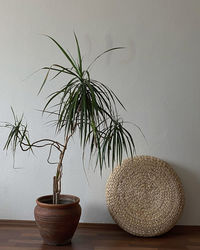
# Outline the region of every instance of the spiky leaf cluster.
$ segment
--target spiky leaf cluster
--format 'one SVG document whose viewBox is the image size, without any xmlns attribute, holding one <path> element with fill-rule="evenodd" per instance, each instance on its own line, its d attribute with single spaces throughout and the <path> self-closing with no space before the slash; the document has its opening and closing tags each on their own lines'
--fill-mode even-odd
<svg viewBox="0 0 200 250">
<path fill-rule="evenodd" d="M 3 127 L 8 128 L 10 131 L 6 142 L 4 146 L 4 150 L 5 148 L 6 150 L 11 146 L 13 153 L 14 154 L 15 154 L 18 144 L 22 150 L 25 151 L 26 151 L 23 147 L 25 144 L 31 151 L 31 144 L 29 138 L 29 134 L 27 128 L 27 124 L 23 124 L 23 114 L 20 119 L 16 116 L 12 107 L 11 108 L 11 109 L 13 116 L 14 121 L 13 124 L 6 122 L 2 125 L 0 126 Z"/>
<path fill-rule="evenodd" d="M 61 74 L 65 74 L 71 77 L 69 81 L 66 82 L 62 88 L 52 93 L 48 98 L 48 100 L 43 110 L 44 114 L 46 112 L 52 115 L 56 115 L 56 119 L 54 119 L 57 133 L 58 132 L 64 131 L 66 136 L 78 130 L 80 134 L 80 141 L 84 151 L 86 145 L 89 145 L 91 155 L 96 152 L 96 161 L 102 170 L 103 164 L 114 167 L 114 162 L 116 161 L 120 164 L 124 153 L 128 154 L 132 157 L 135 150 L 135 146 L 132 136 L 124 126 L 124 122 L 120 119 L 117 110 L 117 103 L 125 108 L 113 91 L 102 82 L 92 79 L 89 70 L 91 66 L 99 57 L 108 52 L 114 50 L 121 49 L 121 47 L 112 48 L 104 52 L 95 58 L 93 62 L 88 66 L 86 70 L 83 69 L 83 61 L 78 40 L 74 33 L 76 43 L 78 58 L 77 62 L 69 52 L 64 50 L 56 40 L 49 36 L 48 36 L 58 47 L 64 55 L 70 67 L 66 67 L 56 64 L 49 67 L 43 67 L 47 72 L 39 92 L 40 93 L 49 77 L 50 72 L 55 72 L 54 78 Z"/>
</svg>

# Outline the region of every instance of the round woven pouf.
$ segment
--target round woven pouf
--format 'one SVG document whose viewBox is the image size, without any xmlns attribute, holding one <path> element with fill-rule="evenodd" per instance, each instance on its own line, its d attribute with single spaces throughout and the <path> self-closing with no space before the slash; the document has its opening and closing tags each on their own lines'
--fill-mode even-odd
<svg viewBox="0 0 200 250">
<path fill-rule="evenodd" d="M 125 159 L 121 165 L 114 169 L 108 180 L 106 187 L 106 200 L 109 211 L 113 219 L 121 228 L 130 233 L 137 236 L 151 237 L 160 235 L 170 230 L 175 225 L 181 214 L 184 204 L 184 194 L 183 187 L 178 176 L 172 168 L 165 162 L 157 158 L 149 156 L 138 156 L 131 159 Z"/>
</svg>

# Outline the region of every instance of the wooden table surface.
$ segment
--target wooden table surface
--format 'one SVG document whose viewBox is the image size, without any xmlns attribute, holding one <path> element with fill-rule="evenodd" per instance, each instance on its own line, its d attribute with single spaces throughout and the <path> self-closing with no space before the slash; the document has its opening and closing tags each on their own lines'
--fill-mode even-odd
<svg viewBox="0 0 200 250">
<path fill-rule="evenodd" d="M 28 221 L 8 221 L 0 220 L 0 250 L 186 250 L 200 250 L 200 226 L 176 226 L 168 233 L 162 236 L 151 238 L 147 238 L 135 237 L 125 232 L 116 225 L 98 224 L 80 224 L 75 234 L 71 244 L 67 246 L 50 246 L 44 245 L 34 222 Z"/>
</svg>

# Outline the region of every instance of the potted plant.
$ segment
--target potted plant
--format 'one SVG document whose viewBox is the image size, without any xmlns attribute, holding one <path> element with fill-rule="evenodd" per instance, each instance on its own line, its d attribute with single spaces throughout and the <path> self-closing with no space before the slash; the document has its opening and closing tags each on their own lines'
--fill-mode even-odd
<svg viewBox="0 0 200 250">
<path fill-rule="evenodd" d="M 81 208 L 79 204 L 79 198 L 75 196 L 61 194 L 61 181 L 63 170 L 63 161 L 68 144 L 70 140 L 76 132 L 79 132 L 80 138 L 80 143 L 83 149 L 83 155 L 87 144 L 91 155 L 96 154 L 96 163 L 102 172 L 104 163 L 113 168 L 115 161 L 120 165 L 124 153 L 132 157 L 134 153 L 135 147 L 132 136 L 124 126 L 124 122 L 119 116 L 117 110 L 117 103 L 125 108 L 114 92 L 103 83 L 91 78 L 90 71 L 91 65 L 104 54 L 113 50 L 121 49 L 121 47 L 112 48 L 107 50 L 96 57 L 86 69 L 83 68 L 83 61 L 79 44 L 76 34 L 74 34 L 78 57 L 76 61 L 70 53 L 65 51 L 57 41 L 51 37 L 47 36 L 59 49 L 65 57 L 69 66 L 63 66 L 56 64 L 41 69 L 47 70 L 44 80 L 39 91 L 39 93 L 43 90 L 51 72 L 54 79 L 62 74 L 68 76 L 67 80 L 64 86 L 49 95 L 46 104 L 43 108 L 42 112 L 49 115 L 54 118 L 55 124 L 55 129 L 57 133 L 62 133 L 63 137 L 63 143 L 52 139 L 45 138 L 31 143 L 27 126 L 23 121 L 23 116 L 19 119 L 12 108 L 14 123 L 6 122 L 2 125 L 10 130 L 4 149 L 11 147 L 15 154 L 17 146 L 23 151 L 32 151 L 36 148 L 49 147 L 48 163 L 51 163 L 50 159 L 52 150 L 54 148 L 59 151 L 59 158 L 55 175 L 53 178 L 53 195 L 43 196 L 37 199 L 37 205 L 35 209 L 35 219 L 41 235 L 46 244 L 61 245 L 69 243 L 75 231 L 78 224 L 81 212 Z"/>
</svg>

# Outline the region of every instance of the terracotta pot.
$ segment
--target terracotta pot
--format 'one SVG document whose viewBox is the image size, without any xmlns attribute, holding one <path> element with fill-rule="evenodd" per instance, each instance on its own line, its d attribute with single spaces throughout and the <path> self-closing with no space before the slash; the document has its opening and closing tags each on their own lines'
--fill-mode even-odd
<svg viewBox="0 0 200 250">
<path fill-rule="evenodd" d="M 34 211 L 35 220 L 45 244 L 52 245 L 64 245 L 69 244 L 74 233 L 78 225 L 81 213 L 81 208 L 79 204 L 80 200 L 78 197 L 70 195 L 60 195 L 60 204 L 52 204 L 52 194 L 47 196 L 43 196 L 37 199 L 36 202 L 37 204 Z"/>
</svg>

